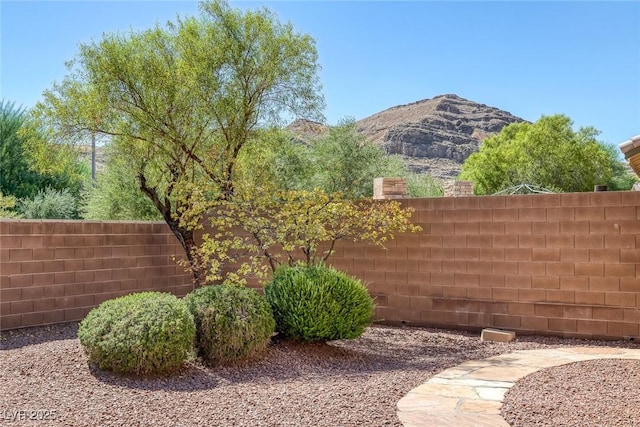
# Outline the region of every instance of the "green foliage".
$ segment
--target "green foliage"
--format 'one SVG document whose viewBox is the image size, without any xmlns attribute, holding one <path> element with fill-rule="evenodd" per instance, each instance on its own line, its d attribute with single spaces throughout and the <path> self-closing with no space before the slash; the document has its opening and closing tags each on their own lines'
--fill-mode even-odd
<svg viewBox="0 0 640 427">
<path fill-rule="evenodd" d="M 398 201 L 345 198 L 341 193 L 328 194 L 318 189 L 313 191 L 295 190 L 276 190 L 264 184 L 261 188 L 239 188 L 233 200 L 212 204 L 202 203 L 202 210 L 209 212 L 213 233 L 205 233 L 201 244 L 194 255 L 199 269 L 207 273 L 207 280 L 214 281 L 224 278 L 234 282 L 244 283 L 244 278 L 251 275 L 264 277 L 269 269 L 262 262 L 265 257 L 272 271 L 281 263 L 292 265 L 300 261 L 312 266 L 325 261 L 331 256 L 336 241 L 366 242 L 381 247 L 397 233 L 408 233 L 420 231 L 420 227 L 411 223 L 412 209 L 403 207 Z M 237 272 L 221 268 L 230 261 L 237 263 Z M 186 211 L 181 220 L 190 221 L 189 215 Z M 240 227 L 246 233 L 237 233 Z"/>
<path fill-rule="evenodd" d="M 27 197 L 33 194 L 37 189 L 39 177 L 30 170 L 23 149 L 23 143 L 22 139 L 18 137 L 18 131 L 24 122 L 25 111 L 21 108 L 16 108 L 14 104 L 2 100 L 0 103 L 0 171 L 0 189 L 4 194 L 11 195 L 18 197 Z"/>
<path fill-rule="evenodd" d="M 271 282 L 266 285 L 265 290 L 266 297 L 273 310 L 278 331 L 287 337 L 308 342 L 342 339 L 353 339 L 359 337 L 372 320 L 374 304 L 366 288 L 360 281 L 330 267 L 318 265 L 316 266 L 284 266 L 277 269 Z"/>
<path fill-rule="evenodd" d="M 100 368 L 118 373 L 147 374 L 163 374 L 177 370 L 192 354 L 195 337 L 195 326 L 193 318 L 183 301 L 170 294 L 155 292 L 144 292 L 107 300 L 92 310 L 79 325 L 78 337 L 90 361 Z"/>
<path fill-rule="evenodd" d="M 86 206 L 82 215 L 84 219 L 101 220 L 162 220 L 162 216 L 147 196 L 140 190 L 134 167 L 131 160 L 118 155 L 111 147 L 106 147 L 107 153 L 107 160 L 104 170 L 99 172 L 96 177 L 96 186 L 88 191 Z"/>
<path fill-rule="evenodd" d="M 593 191 L 594 185 L 607 183 L 611 180 L 613 167 L 611 155 L 596 138 L 598 132 L 592 128 L 581 128 L 577 131 L 572 130 L 572 121 L 567 117 L 562 115 L 544 116 L 535 123 L 516 123 L 506 126 L 500 133 L 485 140 L 477 153 L 472 154 L 463 165 L 460 178 L 473 181 L 476 194 L 491 194 L 521 184 L 530 184 L 561 192 Z"/>
<path fill-rule="evenodd" d="M 632 189 L 633 185 L 638 181 L 638 177 L 630 169 L 626 162 L 620 160 L 620 150 L 616 146 L 600 143 L 602 148 L 608 153 L 610 159 L 612 172 L 611 177 L 606 183 L 609 191 L 624 191 Z"/>
<path fill-rule="evenodd" d="M 17 200 L 14 196 L 4 196 L 0 191 L 0 218 L 19 218 L 23 217 L 19 213 L 15 211 Z"/>
<path fill-rule="evenodd" d="M 405 175 L 407 186 L 407 191 L 410 197 L 420 198 L 439 197 L 444 196 L 444 188 L 441 181 L 426 173 L 409 173 Z"/>
<path fill-rule="evenodd" d="M 627 170 L 626 166 L 620 162 L 613 163 L 612 169 L 613 173 L 609 181 L 607 181 L 607 186 L 609 191 L 627 191 L 632 189 L 634 184 L 638 181 L 638 177 Z"/>
<path fill-rule="evenodd" d="M 389 176 L 389 171 L 392 167 L 393 157 L 388 156 L 382 149 L 357 132 L 355 121 L 351 120 L 341 121 L 338 126 L 330 127 L 326 136 L 319 137 L 311 142 L 309 158 L 314 169 L 311 185 L 307 185 L 305 189 L 311 190 L 318 187 L 328 194 L 340 192 L 351 198 L 371 197 L 373 193 L 373 180 L 377 177 Z"/>
<path fill-rule="evenodd" d="M 49 187 L 40 191 L 31 199 L 21 200 L 19 204 L 19 210 L 23 217 L 27 219 L 78 219 L 78 199 L 66 189 L 62 190 L 58 190 Z"/>
<path fill-rule="evenodd" d="M 87 169 L 74 152 L 64 150 L 60 147 L 50 145 L 42 149 L 49 165 L 56 165 L 56 169 L 43 170 L 37 167 L 36 157 L 38 153 L 30 143 L 36 132 L 29 127 L 28 115 L 24 109 L 15 107 L 15 104 L 1 100 L 0 106 L 0 192 L 6 195 L 24 199 L 32 198 L 42 189 L 49 187 L 60 190 L 66 189 L 77 196 L 87 176 Z"/>
<path fill-rule="evenodd" d="M 373 179 L 380 177 L 407 177 L 409 195 L 413 197 L 431 197 L 443 194 L 442 186 L 433 178 L 426 174 L 412 174 L 400 157 L 387 155 L 384 150 L 358 133 L 356 123 L 351 119 L 342 120 L 337 126 L 329 127 L 326 134 L 311 138 L 308 144 L 297 142 L 291 137 L 288 142 L 279 145 L 270 163 L 261 165 L 261 168 L 272 166 L 273 170 L 273 180 L 279 189 L 312 191 L 317 188 L 327 193 L 340 192 L 350 198 L 372 197 L 373 191 Z"/>
<path fill-rule="evenodd" d="M 209 197 L 229 199 L 234 195 L 237 160 L 246 145 L 259 138 L 265 129 L 285 115 L 318 117 L 324 103 L 319 94 L 317 55 L 313 39 L 308 35 L 296 33 L 291 25 L 280 23 L 269 10 L 243 11 L 231 8 L 222 0 L 201 2 L 199 16 L 186 18 L 147 30 L 122 34 L 106 34 L 98 41 L 82 45 L 65 79 L 44 94 L 44 101 L 36 106 L 34 116 L 40 127 L 57 136 L 97 134 L 111 136 L 115 151 L 130 161 L 141 190 L 153 203 L 181 243 L 189 260 L 195 244 L 193 230 L 184 228 L 179 223 L 180 212 L 191 207 L 191 189 L 206 188 Z"/>
<path fill-rule="evenodd" d="M 197 334 L 197 347 L 200 355 L 209 363 L 214 365 L 257 356 L 265 350 L 275 329 L 275 322 L 269 305 L 264 297 L 252 289 L 233 285 L 225 284 L 221 285 L 200 287 L 183 298 L 195 319 Z"/>
</svg>

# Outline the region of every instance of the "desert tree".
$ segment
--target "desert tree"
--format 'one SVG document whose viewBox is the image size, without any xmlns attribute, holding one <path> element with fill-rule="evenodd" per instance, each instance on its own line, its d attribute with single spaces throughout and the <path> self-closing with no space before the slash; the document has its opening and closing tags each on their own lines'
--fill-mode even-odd
<svg viewBox="0 0 640 427">
<path fill-rule="evenodd" d="M 75 59 L 69 63 L 69 75 L 45 93 L 43 101 L 37 105 L 34 116 L 39 126 L 58 136 L 95 134 L 108 136 L 115 151 L 129 159 L 140 189 L 151 201 L 183 247 L 188 261 L 192 264 L 195 245 L 193 222 L 180 221 L 181 214 L 191 208 L 194 189 L 205 189 L 207 198 L 229 201 L 234 195 L 238 158 L 247 146 L 259 144 L 263 133 L 284 118 L 305 117 L 321 120 L 323 101 L 319 89 L 317 53 L 311 36 L 296 32 L 290 23 L 282 23 L 267 9 L 242 11 L 231 8 L 225 1 L 214 0 L 201 3 L 199 16 L 180 18 L 163 26 L 137 32 L 106 34 L 98 41 L 81 45 Z M 199 282 L 199 272 L 194 269 L 194 281 Z"/>
</svg>

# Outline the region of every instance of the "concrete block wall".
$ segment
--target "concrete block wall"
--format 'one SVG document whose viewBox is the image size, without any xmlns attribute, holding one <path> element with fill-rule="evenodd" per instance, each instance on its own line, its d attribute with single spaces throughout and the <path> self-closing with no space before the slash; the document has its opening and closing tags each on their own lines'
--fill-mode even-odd
<svg viewBox="0 0 640 427">
<path fill-rule="evenodd" d="M 91 308 L 108 299 L 139 291 L 150 290 L 166 291 L 181 296 L 192 290 L 191 277 L 173 260 L 174 255 L 179 257 L 184 252 L 165 223 L 141 222 L 110 222 L 1 220 L 0 225 L 0 330 L 81 320 Z"/>
<path fill-rule="evenodd" d="M 413 220 L 422 226 L 423 233 L 398 236 L 383 249 L 366 245 L 341 242 L 330 260 L 335 266 L 363 279 L 377 300 L 377 318 L 387 322 L 469 329 L 492 327 L 512 329 L 522 333 L 594 338 L 636 337 L 640 335 L 640 192 L 595 192 L 563 194 L 407 199 L 401 202 L 415 209 Z M 164 223 L 81 222 L 65 221 L 0 221 L 0 328 L 5 329 L 80 320 L 90 309 L 106 299 L 143 290 L 162 290 L 182 296 L 192 289 L 190 278 L 171 258 L 183 250 Z"/>
<path fill-rule="evenodd" d="M 333 259 L 333 264 L 366 281 L 378 304 L 377 317 L 388 322 L 473 329 L 487 327 L 508 328 L 524 333 L 593 338 L 618 338 L 639 336 L 640 308 L 640 192 L 599 192 L 562 194 L 409 199 L 403 202 L 416 210 L 413 219 L 425 230 L 420 234 L 399 236 L 384 249 L 361 245 L 340 245 Z"/>
</svg>

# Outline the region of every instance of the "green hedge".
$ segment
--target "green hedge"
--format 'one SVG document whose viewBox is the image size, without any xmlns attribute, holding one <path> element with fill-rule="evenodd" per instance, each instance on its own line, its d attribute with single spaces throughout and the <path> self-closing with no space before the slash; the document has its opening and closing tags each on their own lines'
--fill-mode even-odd
<svg viewBox="0 0 640 427">
<path fill-rule="evenodd" d="M 371 322 L 375 305 L 365 286 L 358 280 L 327 266 L 302 266 L 277 268 L 272 280 L 265 288 L 265 295 L 272 308 L 276 320 L 277 330 L 285 336 L 294 339 L 308 342 L 358 338 Z"/>
</svg>

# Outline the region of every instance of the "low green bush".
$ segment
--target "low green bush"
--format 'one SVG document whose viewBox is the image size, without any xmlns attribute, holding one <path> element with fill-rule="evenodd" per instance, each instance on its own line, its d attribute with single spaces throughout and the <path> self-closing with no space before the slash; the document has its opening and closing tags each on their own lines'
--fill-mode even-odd
<svg viewBox="0 0 640 427">
<path fill-rule="evenodd" d="M 168 293 L 152 292 L 142 292 L 108 300 L 92 310 L 79 325 L 78 336 L 88 358 L 100 368 L 118 373 L 147 374 L 164 374 L 176 370 L 192 355 L 195 336 L 195 322 L 184 301 Z"/>
<path fill-rule="evenodd" d="M 200 287 L 183 298 L 194 317 L 197 331 L 196 346 L 200 355 L 208 363 L 214 365 L 257 356 L 265 350 L 275 330 L 275 322 L 269 305 L 264 297 L 251 288 L 227 284 Z"/>
<path fill-rule="evenodd" d="M 293 339 L 309 342 L 358 338 L 371 322 L 375 305 L 365 286 L 358 280 L 327 266 L 301 266 L 281 267 L 277 269 L 272 280 L 265 288 L 265 295 L 272 308 L 277 326 L 277 330 L 285 336 Z"/>
</svg>

